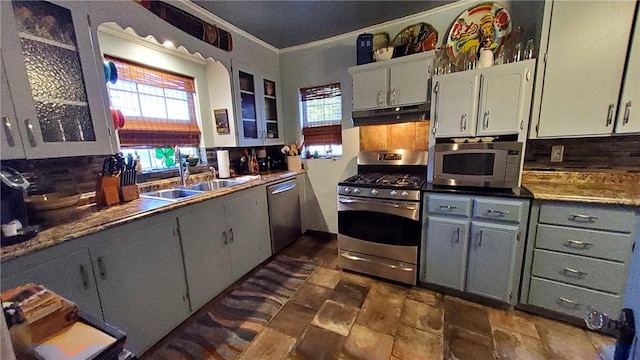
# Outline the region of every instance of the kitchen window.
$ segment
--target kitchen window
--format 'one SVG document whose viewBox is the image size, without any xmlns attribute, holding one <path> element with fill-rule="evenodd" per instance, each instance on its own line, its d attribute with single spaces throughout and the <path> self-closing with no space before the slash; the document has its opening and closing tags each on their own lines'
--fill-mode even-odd
<svg viewBox="0 0 640 360">
<path fill-rule="evenodd" d="M 342 114 L 342 103 L 340 83 L 331 84 L 300 89 L 300 108 L 302 127 L 302 134 L 304 138 L 306 157 L 334 157 L 342 155 L 342 134 L 341 130 Z"/>
<path fill-rule="evenodd" d="M 196 97 L 194 79 L 189 77 L 153 68 L 110 56 L 105 56 L 105 59 L 114 63 L 117 69 L 118 79 L 115 84 L 108 83 L 109 95 L 112 107 L 121 111 L 125 119 L 124 127 L 118 130 L 118 134 L 121 146 L 126 147 L 152 146 L 159 147 L 180 145 L 197 147 L 200 143 L 201 132 L 197 121 L 195 107 Z"/>
</svg>

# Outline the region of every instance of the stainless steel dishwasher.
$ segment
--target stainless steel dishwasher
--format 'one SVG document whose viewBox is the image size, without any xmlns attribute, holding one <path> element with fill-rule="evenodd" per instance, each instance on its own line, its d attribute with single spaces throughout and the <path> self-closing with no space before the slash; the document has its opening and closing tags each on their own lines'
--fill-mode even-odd
<svg viewBox="0 0 640 360">
<path fill-rule="evenodd" d="M 272 249 L 273 253 L 277 253 L 299 237 L 301 233 L 300 191 L 296 178 L 267 187 L 267 192 L 269 215 Z"/>
</svg>

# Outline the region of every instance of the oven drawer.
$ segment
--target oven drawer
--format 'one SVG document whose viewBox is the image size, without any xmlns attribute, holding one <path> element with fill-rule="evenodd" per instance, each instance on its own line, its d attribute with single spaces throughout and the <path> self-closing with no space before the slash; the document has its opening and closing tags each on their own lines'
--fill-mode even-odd
<svg viewBox="0 0 640 360">
<path fill-rule="evenodd" d="M 623 287 L 627 269 L 625 264 L 573 255 L 553 252 L 545 250 L 535 250 L 532 269 L 532 275 L 535 276 L 581 286 L 616 294 L 620 294 L 624 291 Z"/>
<path fill-rule="evenodd" d="M 631 253 L 633 241 L 632 237 L 628 234 L 613 233 L 594 230 L 580 229 L 552 225 L 538 224 L 537 229 L 536 242 L 535 247 L 555 251 L 605 259 L 622 262 L 628 262 Z"/>
<path fill-rule="evenodd" d="M 357 252 L 339 250 L 339 264 L 343 269 L 347 269 L 372 275 L 404 283 L 412 285 L 416 285 L 417 279 L 417 275 L 416 264 L 407 263 L 369 255 L 362 254 Z"/>
<path fill-rule="evenodd" d="M 634 212 L 629 210 L 624 210 L 593 206 L 589 206 L 569 204 L 543 203 L 540 207 L 539 223 L 565 225 L 584 228 L 607 230 L 630 233 L 634 230 L 636 222 Z"/>
<path fill-rule="evenodd" d="M 532 277 L 531 282 L 528 301 L 529 304 L 583 319 L 590 306 L 599 311 L 602 311 L 611 316 L 616 317 L 621 309 L 621 300 L 620 296 L 560 283 L 553 281 Z"/>
<path fill-rule="evenodd" d="M 497 220 L 509 221 L 518 223 L 522 221 L 522 209 L 524 208 L 523 201 L 517 200 L 510 201 L 508 200 L 502 200 L 484 199 L 480 198 L 474 200 L 474 206 L 473 217 L 475 218 Z"/>
<path fill-rule="evenodd" d="M 471 198 L 463 196 L 456 196 L 433 194 L 429 194 L 427 197 L 427 207 L 429 214 L 438 214 L 459 215 L 469 217 L 471 213 Z"/>
</svg>

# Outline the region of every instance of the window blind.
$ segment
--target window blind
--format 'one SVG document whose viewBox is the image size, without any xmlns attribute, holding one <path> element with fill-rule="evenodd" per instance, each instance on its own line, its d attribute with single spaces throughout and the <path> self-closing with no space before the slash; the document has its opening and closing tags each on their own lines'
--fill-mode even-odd
<svg viewBox="0 0 640 360">
<path fill-rule="evenodd" d="M 201 133 L 197 121 L 195 109 L 195 87 L 193 78 L 149 67 L 111 56 L 105 56 L 105 59 L 114 63 L 118 73 L 118 81 L 136 83 L 119 92 L 126 97 L 126 101 L 133 102 L 132 107 L 143 110 L 133 115 L 125 113 L 125 126 L 117 131 L 122 146 L 166 146 L 181 145 L 186 146 L 199 145 Z M 175 105 L 184 105 L 188 109 L 176 116 Z M 145 114 L 145 109 L 151 109 L 152 115 Z M 113 89 L 109 88 L 113 103 Z"/>
<path fill-rule="evenodd" d="M 304 141 L 306 145 L 327 145 L 342 144 L 342 139 L 341 124 L 342 118 L 341 91 L 339 82 L 333 84 L 304 88 L 300 89 L 300 98 L 302 110 L 302 133 L 304 137 Z"/>
</svg>

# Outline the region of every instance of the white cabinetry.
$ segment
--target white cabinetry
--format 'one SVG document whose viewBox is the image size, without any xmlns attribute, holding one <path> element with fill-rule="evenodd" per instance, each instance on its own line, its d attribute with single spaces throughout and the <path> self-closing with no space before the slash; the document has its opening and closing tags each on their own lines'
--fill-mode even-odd
<svg viewBox="0 0 640 360">
<path fill-rule="evenodd" d="M 279 98 L 281 94 L 279 80 L 276 76 L 267 74 L 263 71 L 252 68 L 233 59 L 232 64 L 236 113 L 236 123 L 238 146 L 278 145 L 284 143 L 284 138 L 282 122 L 282 112 Z"/>
<path fill-rule="evenodd" d="M 1 157 L 3 160 L 24 158 L 25 155 L 12 101 L 5 69 L 0 57 L 0 66 L 1 74 L 0 78 L 1 86 L 0 92 L 1 100 L 1 121 L 2 131 L 0 131 L 0 145 Z"/>
<path fill-rule="evenodd" d="M 528 200 L 428 193 L 423 208 L 427 215 L 423 227 L 420 282 L 437 285 L 486 297 L 512 304 L 516 302 L 516 293 L 520 282 L 519 271 L 524 249 L 524 234 L 526 229 L 529 204 Z"/>
<path fill-rule="evenodd" d="M 431 76 L 434 53 L 432 51 L 389 60 L 349 68 L 353 81 L 353 110 L 368 110 L 399 106 L 421 104 L 427 102 L 429 94 L 429 80 Z"/>
<path fill-rule="evenodd" d="M 536 84 L 536 92 L 532 117 L 537 126 L 532 126 L 530 137 L 561 137 L 603 135 L 611 134 L 614 130 L 614 123 L 616 112 L 624 114 L 626 100 L 623 99 L 619 109 L 620 93 L 634 14 L 638 2 L 632 1 L 611 2 L 603 1 L 550 1 L 545 3 L 545 12 L 540 57 L 546 59 L 538 64 Z M 580 41 L 584 36 L 584 31 L 580 26 L 576 26 L 576 21 L 589 25 L 589 41 Z M 637 72 L 638 64 L 637 60 L 628 64 L 632 75 Z M 635 85 L 629 84 L 630 89 L 637 94 L 638 82 L 636 77 Z"/>
<path fill-rule="evenodd" d="M 191 310 L 196 311 L 228 286 L 271 256 L 271 247 L 266 193 L 264 185 L 256 187 L 189 207 L 178 216 L 180 236 L 182 243 Z"/>
<path fill-rule="evenodd" d="M 620 100 L 619 108 L 617 113 L 615 133 L 640 133 L 640 16 L 636 16 L 634 32 L 627 62 L 624 83 Z"/>
<path fill-rule="evenodd" d="M 89 248 L 105 321 L 122 330 L 127 334 L 127 347 L 137 354 L 141 353 L 159 340 L 187 317 L 189 313 L 183 263 L 179 238 L 177 233 L 175 213 L 165 213 L 131 223 L 107 232 L 99 243 Z"/>
<path fill-rule="evenodd" d="M 434 121 L 432 130 L 437 138 L 454 137 L 490 136 L 508 134 L 517 134 L 527 128 L 528 124 L 531 95 L 533 87 L 533 72 L 535 64 L 535 59 L 508 64 L 437 76 L 433 78 L 433 89 L 431 117 Z"/>
<path fill-rule="evenodd" d="M 13 132 L 17 150 L 20 139 L 23 145 L 24 155 L 12 151 L 2 154 L 3 159 L 13 157 L 40 158 L 105 154 L 112 153 L 115 144 L 110 131 L 105 82 L 97 44 L 91 41 L 96 38 L 96 31 L 89 26 L 87 11 L 88 2 L 52 2 L 38 1 L 15 3 L 2 1 L 1 6 L 2 45 L 1 54 L 6 72 L 6 77 L 15 113 L 11 121 L 19 127 Z M 36 25 L 45 15 L 55 19 L 56 26 L 52 29 Z M 14 17 L 14 8 L 22 14 L 30 14 L 26 19 Z M 3 116 L 11 116 L 5 114 L 5 89 L 3 84 Z"/>
</svg>

